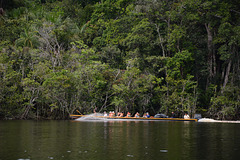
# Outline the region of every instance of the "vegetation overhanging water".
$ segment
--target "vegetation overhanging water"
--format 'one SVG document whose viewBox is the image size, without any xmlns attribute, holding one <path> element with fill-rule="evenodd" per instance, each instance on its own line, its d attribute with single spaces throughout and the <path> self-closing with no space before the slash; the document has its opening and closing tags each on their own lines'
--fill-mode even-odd
<svg viewBox="0 0 240 160">
<path fill-rule="evenodd" d="M 239 52 L 240 40 L 240 1 L 218 0 L 196 0 L 170 1 L 160 0 L 156 1 L 148 0 L 117 0 L 111 1 L 89 0 L 0 0 L 0 119 L 67 119 L 71 113 L 89 114 L 95 111 L 100 112 L 107 111 L 139 113 L 143 114 L 148 112 L 152 115 L 160 112 L 169 115 L 174 112 L 181 117 L 186 111 L 191 117 L 195 113 L 200 113 L 204 116 L 216 119 L 239 119 L 240 99 L 240 56 Z"/>
</svg>

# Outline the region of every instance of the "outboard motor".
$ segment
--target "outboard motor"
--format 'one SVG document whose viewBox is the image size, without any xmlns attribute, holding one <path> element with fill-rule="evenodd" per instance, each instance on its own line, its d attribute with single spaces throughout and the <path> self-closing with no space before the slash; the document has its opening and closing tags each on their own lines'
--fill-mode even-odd
<svg viewBox="0 0 240 160">
<path fill-rule="evenodd" d="M 167 118 L 169 117 L 164 114 L 157 114 L 153 117 L 156 118 Z"/>
<path fill-rule="evenodd" d="M 194 114 L 194 119 L 198 119 L 198 120 L 202 118 L 201 114 Z"/>
</svg>

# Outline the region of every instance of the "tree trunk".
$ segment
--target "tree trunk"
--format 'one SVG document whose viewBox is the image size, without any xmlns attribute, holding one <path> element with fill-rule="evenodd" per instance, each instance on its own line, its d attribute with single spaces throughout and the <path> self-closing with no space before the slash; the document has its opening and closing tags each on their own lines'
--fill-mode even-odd
<svg viewBox="0 0 240 160">
<path fill-rule="evenodd" d="M 223 86 L 221 92 L 222 93 L 223 93 L 226 86 L 228 82 L 229 76 L 230 71 L 231 67 L 232 60 L 231 59 L 228 63 L 228 67 L 227 65 L 224 81 Z"/>
<path fill-rule="evenodd" d="M 28 105 L 25 110 L 20 119 L 25 119 L 26 118 L 31 107 L 31 105 Z"/>
<path fill-rule="evenodd" d="M 164 39 L 162 38 L 160 33 L 159 26 L 156 24 L 155 24 L 159 38 L 159 42 L 162 49 L 162 53 L 163 57 L 166 57 L 163 43 Z"/>
<path fill-rule="evenodd" d="M 212 79 L 215 76 L 216 72 L 215 74 L 216 70 L 216 64 L 215 66 L 216 61 L 215 56 L 213 49 L 213 37 L 211 29 L 211 27 L 210 23 L 206 24 L 205 22 L 205 26 L 207 33 L 207 40 L 208 54 L 207 58 L 209 75 L 207 82 L 208 82 L 207 85 L 208 87 L 208 83 L 210 83 Z"/>
</svg>

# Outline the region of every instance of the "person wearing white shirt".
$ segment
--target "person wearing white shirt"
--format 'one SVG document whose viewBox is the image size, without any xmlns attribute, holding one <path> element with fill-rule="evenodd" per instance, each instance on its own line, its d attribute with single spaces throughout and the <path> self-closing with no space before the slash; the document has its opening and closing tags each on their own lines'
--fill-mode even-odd
<svg viewBox="0 0 240 160">
<path fill-rule="evenodd" d="M 185 112 L 184 119 L 190 119 L 190 116 L 186 113 Z"/>
</svg>

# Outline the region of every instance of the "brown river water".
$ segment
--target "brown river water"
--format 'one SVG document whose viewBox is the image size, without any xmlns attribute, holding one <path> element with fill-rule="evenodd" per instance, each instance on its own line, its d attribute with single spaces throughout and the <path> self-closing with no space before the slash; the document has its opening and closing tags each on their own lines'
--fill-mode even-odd
<svg viewBox="0 0 240 160">
<path fill-rule="evenodd" d="M 232 160 L 240 159 L 240 124 L 218 123 L 185 122 L 159 121 L 100 121 L 96 120 L 84 121 L 35 121 L 29 120 L 25 121 L 15 120 L 0 121 L 0 160 L 46 160 L 51 159 L 62 160 L 127 160 L 143 160 L 147 159 L 152 160 L 208 160 Z"/>
</svg>

